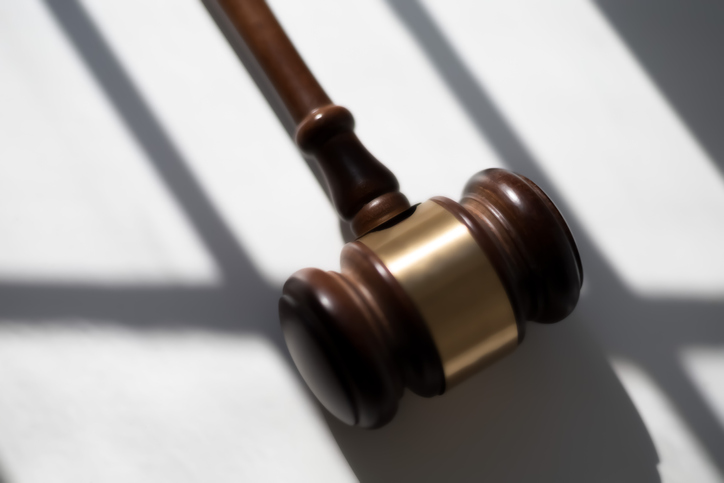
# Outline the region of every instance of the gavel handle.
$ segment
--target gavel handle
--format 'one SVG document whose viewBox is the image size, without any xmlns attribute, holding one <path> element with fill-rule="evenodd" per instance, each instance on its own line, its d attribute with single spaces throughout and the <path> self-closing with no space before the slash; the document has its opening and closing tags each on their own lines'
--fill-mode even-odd
<svg viewBox="0 0 724 483">
<path fill-rule="evenodd" d="M 312 156 L 319 165 L 326 181 L 332 202 L 340 218 L 351 223 L 352 232 L 357 236 L 361 236 L 405 211 L 410 205 L 405 196 L 399 192 L 399 185 L 393 173 L 368 152 L 354 133 L 354 119 L 347 109 L 333 104 L 302 59 L 264 0 L 218 0 L 220 5 L 249 49 L 280 98 L 296 125 L 295 142 L 304 153 Z"/>
</svg>

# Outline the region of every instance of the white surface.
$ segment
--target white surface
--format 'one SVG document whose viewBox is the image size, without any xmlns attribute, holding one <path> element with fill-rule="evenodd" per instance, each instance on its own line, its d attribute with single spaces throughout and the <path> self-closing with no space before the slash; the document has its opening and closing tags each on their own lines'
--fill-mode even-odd
<svg viewBox="0 0 724 483">
<path fill-rule="evenodd" d="M 655 382 L 639 367 L 625 360 L 613 360 L 612 362 L 618 376 L 639 410 L 654 441 L 660 459 L 659 470 L 663 483 L 682 483 L 693 481 L 701 483 L 718 482 L 722 481 L 722 477 L 697 440 L 664 393 L 657 387 Z"/>
<path fill-rule="evenodd" d="M 9 483 L 72 481 L 344 481 L 354 479 L 329 429 L 274 346 L 253 331 L 228 333 L 202 329 L 139 331 L 119 320 L 4 319 L 0 334 L 0 466 Z M 599 13 L 586 2 L 501 1 L 481 2 L 424 2 L 474 77 L 487 88 L 538 161 L 565 204 L 627 288 L 646 295 L 721 299 L 723 289 L 724 183 L 712 164 Z M 22 286 L 79 284 L 83 286 L 164 287 L 183 285 L 203 291 L 225 288 L 225 268 L 153 169 L 147 153 L 46 5 L 38 0 L 0 0 L 0 284 Z M 335 269 L 341 242 L 331 208 L 281 127 L 199 0 L 112 1 L 86 0 L 82 3 L 117 59 L 259 273 L 247 276 L 250 289 L 277 291 L 288 274 L 306 265 Z M 456 198 L 468 176 L 483 168 L 503 165 L 413 37 L 385 2 L 273 1 L 272 6 L 332 98 L 354 112 L 362 141 L 399 176 L 403 191 L 414 201 L 440 194 Z M 615 366 L 657 448 L 663 482 L 723 480 L 701 443 L 640 366 Z M 405 441 L 394 428 L 428 424 L 415 419 L 417 403 L 408 397 L 398 423 L 380 445 L 368 434 L 334 432 L 358 475 L 366 474 L 365 441 L 384 449 L 392 467 Z M 497 390 L 515 392 L 523 370 L 520 363 L 533 352 L 545 358 L 550 372 L 586 370 L 592 363 L 583 352 L 558 361 L 546 352 L 546 339 L 533 333 L 529 352 L 488 377 Z M 724 414 L 722 365 L 693 346 L 685 368 L 715 414 Z M 431 474 L 460 455 L 450 428 L 463 432 L 466 425 L 455 421 L 441 428 L 446 451 L 425 457 Z M 574 426 L 596 417 L 594 401 L 576 407 L 578 386 L 561 384 L 558 394 L 582 420 L 561 421 Z M 523 406 L 530 422 L 546 435 L 549 409 Z M 274 324 L 246 306 L 240 307 L 239 326 Z M 485 471 L 484 458 L 474 454 L 465 462 L 478 476 Z M 567 447 L 550 444 L 548 456 L 564 461 Z M 592 298 L 604 304 L 606 288 L 594 283 Z M 237 317 L 234 295 L 227 296 L 226 316 Z M 457 411 L 452 399 L 423 403 Z M 468 394 L 486 393 L 473 382 Z M 595 317 L 583 307 L 579 320 Z M 500 408 L 504 422 L 516 419 Z M 491 421 L 477 422 L 489 432 Z"/>
<path fill-rule="evenodd" d="M 695 348 L 686 348 L 682 351 L 681 356 L 682 361 L 687 372 L 709 406 L 716 415 L 720 424 L 724 427 L 724 384 L 720 383 L 724 372 L 724 348 L 718 347 L 708 347 L 704 346 Z"/>
<path fill-rule="evenodd" d="M 0 445 L 5 475 L 10 482 L 112 482 L 211 481 L 218 482 L 259 481 L 355 481 L 352 474 L 326 430 L 319 414 L 274 346 L 256 337 L 235 337 L 197 333 L 133 332 L 115 327 L 101 329 L 65 321 L 56 321 L 31 328 L 23 325 L 5 324 L 0 331 L 0 425 L 3 429 Z"/>
<path fill-rule="evenodd" d="M 2 71 L 0 94 L 0 161 L 2 169 L 0 184 L 3 201 L 0 205 L 0 223 L 4 228 L 0 245 L 0 276 L 5 279 L 24 280 L 89 281 L 111 283 L 210 283 L 217 277 L 215 268 L 162 183 L 156 176 L 113 108 L 43 4 L 34 0 L 27 2 L 0 1 L 0 64 Z"/>
<path fill-rule="evenodd" d="M 721 297 L 724 292 L 724 257 L 721 253 L 721 241 L 724 237 L 724 179 L 592 2 L 569 0 L 546 1 L 520 0 L 503 2 L 468 2 L 452 9 L 447 2 L 427 1 L 433 14 L 475 74 L 485 85 L 546 171 L 591 238 L 628 285 L 642 294 Z"/>
</svg>

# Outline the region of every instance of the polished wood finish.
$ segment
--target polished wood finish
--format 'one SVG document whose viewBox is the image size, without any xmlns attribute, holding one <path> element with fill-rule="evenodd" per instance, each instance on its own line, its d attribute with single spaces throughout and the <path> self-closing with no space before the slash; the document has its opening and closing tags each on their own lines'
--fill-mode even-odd
<svg viewBox="0 0 724 483">
<path fill-rule="evenodd" d="M 250 50 L 278 94 L 296 124 L 303 119 L 314 109 L 331 104 L 331 101 L 298 53 L 264 0 L 219 0 L 219 4 L 223 9 Z"/>
<path fill-rule="evenodd" d="M 261 67 L 297 126 L 295 140 L 301 150 L 315 159 L 323 174 L 331 200 L 341 219 L 350 223 L 354 236 L 360 236 L 398 215 L 410 206 L 405 196 L 399 192 L 399 185 L 394 175 L 365 148 L 354 133 L 354 118 L 346 108 L 334 105 L 307 67 L 265 2 L 261 0 L 218 0 L 221 6 Z"/>
<path fill-rule="evenodd" d="M 505 282 L 508 294 L 517 312 L 517 319 L 545 323 L 557 322 L 568 316 L 576 306 L 583 278 L 583 272 L 580 257 L 573 237 L 561 214 L 546 194 L 534 183 L 527 178 L 501 169 L 490 169 L 481 172 L 472 177 L 464 188 L 461 204 L 478 222 L 481 228 L 474 231 Z"/>
<path fill-rule="evenodd" d="M 447 385 L 440 356 L 427 325 L 418 308 L 389 270 L 365 244 L 363 239 L 347 244 L 343 250 L 341 273 L 305 269 L 293 275 L 284 286 L 280 309 L 283 331 L 294 360 L 303 376 L 323 404 L 336 416 L 349 424 L 364 427 L 377 427 L 392 419 L 404 386 L 427 398 L 444 392 Z M 461 204 L 440 196 L 432 199 L 455 217 L 470 233 L 495 270 L 504 287 L 518 326 L 518 342 L 522 341 L 525 323 L 529 321 L 548 323 L 560 320 L 572 311 L 577 301 L 582 282 L 582 270 L 576 245 L 560 213 L 546 195 L 527 178 L 499 169 L 490 169 L 473 176 L 465 188 Z"/>
<path fill-rule="evenodd" d="M 302 376 L 322 404 L 337 418 L 348 424 L 366 428 L 376 428 L 390 421 L 396 412 L 399 400 L 405 387 L 423 396 L 429 397 L 443 393 L 445 384 L 441 362 L 420 314 L 394 278 L 373 252 L 360 242 L 351 242 L 343 248 L 341 273 L 309 269 L 299 270 L 285 284 L 279 306 L 283 333 L 293 359 Z"/>
<path fill-rule="evenodd" d="M 553 323 L 567 316 L 576 305 L 582 282 L 582 268 L 575 242 L 559 211 L 539 187 L 525 177 L 498 169 L 485 170 L 470 178 L 460 203 L 438 196 L 416 210 L 400 192 L 395 176 L 366 150 L 354 133 L 354 118 L 347 109 L 334 105 L 310 72 L 265 3 L 260 0 L 218 0 L 251 51 L 296 124 L 295 141 L 301 151 L 319 164 L 335 209 L 359 239 L 343 247 L 340 273 L 309 269 L 298 271 L 284 284 L 279 310 L 283 333 L 294 362 L 313 393 L 332 414 L 348 424 L 368 428 L 380 427 L 394 416 L 405 387 L 426 398 L 440 394 L 459 381 L 509 351 L 523 340 L 526 321 Z M 403 247 L 395 261 L 381 251 L 384 246 Z M 420 221 L 424 216 L 439 220 L 440 234 Z M 439 247 L 456 237 L 464 241 L 463 249 Z M 404 230 L 414 234 L 415 240 L 398 237 Z"/>
<path fill-rule="evenodd" d="M 357 236 L 361 236 L 403 212 L 410 206 L 406 197 L 398 191 L 399 185 L 394 175 L 365 148 L 353 132 L 354 120 L 351 113 L 341 106 L 327 105 L 314 110 L 299 123 L 295 137 L 296 142 L 302 151 L 313 156 L 321 168 L 327 183 L 331 199 L 340 218 L 351 223 L 352 232 Z"/>
</svg>

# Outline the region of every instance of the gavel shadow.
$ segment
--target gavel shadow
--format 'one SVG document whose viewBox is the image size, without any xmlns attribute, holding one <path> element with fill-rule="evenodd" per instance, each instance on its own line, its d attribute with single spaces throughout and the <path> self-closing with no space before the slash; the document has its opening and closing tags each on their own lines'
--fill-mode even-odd
<svg viewBox="0 0 724 483">
<path fill-rule="evenodd" d="M 644 425 L 605 360 L 604 353 L 632 360 L 652 377 L 705 448 L 709 459 L 724 473 L 724 434 L 718 421 L 682 368 L 678 356 L 682 346 L 720 344 L 724 336 L 720 321 L 724 306 L 722 302 L 647 298 L 634 295 L 613 272 L 564 203 L 540 167 L 480 83 L 474 76 L 418 1 L 387 0 L 400 21 L 408 29 L 479 132 L 510 168 L 535 180 L 557 202 L 575 234 L 585 269 L 587 290 L 573 316 L 558 327 L 531 327 L 528 339 L 514 356 L 436 401 L 422 401 L 411 394 L 403 404 L 397 421 L 377 433 L 358 435 L 330 419 L 330 425 L 356 473 L 374 482 L 408 478 L 417 481 L 439 481 L 447 477 L 457 481 L 474 481 L 482 475 L 494 481 L 660 481 L 655 469 L 658 457 Z M 603 349 L 588 339 L 593 333 Z M 444 465 L 437 464 L 444 453 Z"/>
<path fill-rule="evenodd" d="M 558 327 L 533 328 L 526 343 L 519 348 L 517 353 L 441 397 L 427 400 L 408 393 L 404 395 L 399 413 L 390 425 L 374 432 L 354 431 L 328 416 L 330 427 L 360 481 L 380 481 L 459 482 L 489 480 L 499 482 L 660 481 L 656 470 L 656 454 L 639 417 L 598 347 L 582 327 L 580 317 L 573 317 Z"/>
<path fill-rule="evenodd" d="M 328 417 L 329 427 L 360 481 L 557 481 L 658 481 L 656 453 L 642 421 L 590 332 L 610 350 L 642 363 L 673 400 L 721 470 L 724 460 L 715 450 L 724 447 L 721 427 L 675 362 L 676 350 L 682 343 L 722 341 L 724 333 L 712 323 L 723 304 L 638 298 L 627 290 L 585 235 L 580 226 L 569 216 L 584 262 L 588 288 L 575 315 L 557 326 L 530 328 L 525 344 L 513 355 L 441 397 L 425 400 L 406 393 L 397 418 L 388 426 L 375 432 L 347 428 Z M 29 322 L 76 317 L 122 324 L 139 331 L 154 328 L 181 330 L 188 328 L 246 334 L 260 334 L 275 342 L 286 358 L 276 316 L 276 299 L 281 289 L 264 282 L 96 27 L 76 0 L 61 2 L 46 0 L 47 7 L 80 55 L 190 221 L 222 273 L 223 283 L 217 287 L 106 288 L 47 284 L 0 284 L 0 318 Z M 552 195 L 565 214 L 566 209 L 525 147 L 416 2 L 390 2 L 464 105 L 474 123 L 511 168 L 530 176 Z M 203 2 L 274 107 L 274 97 L 250 61 L 238 37 L 228 27 L 213 0 Z M 683 313 L 699 319 L 696 331 L 677 324 Z M 654 327 L 664 332 L 647 346 L 641 343 Z M 290 121 L 281 113 L 280 120 L 291 133 Z"/>
</svg>

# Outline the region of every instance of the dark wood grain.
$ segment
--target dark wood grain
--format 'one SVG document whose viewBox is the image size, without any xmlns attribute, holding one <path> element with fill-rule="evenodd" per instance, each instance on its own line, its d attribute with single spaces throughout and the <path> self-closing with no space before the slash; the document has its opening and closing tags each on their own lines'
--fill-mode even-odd
<svg viewBox="0 0 724 483">
<path fill-rule="evenodd" d="M 439 357 L 421 316 L 392 275 L 369 248 L 357 241 L 346 245 L 342 253 L 341 273 L 309 269 L 299 270 L 285 284 L 279 306 L 283 333 L 293 359 L 302 376 L 320 401 L 332 414 L 348 424 L 366 428 L 376 428 L 389 422 L 397 411 L 398 401 L 405 387 L 422 396 L 431 397 L 444 392 L 445 382 Z"/>
<path fill-rule="evenodd" d="M 305 269 L 292 276 L 284 286 L 280 309 L 285 338 L 296 364 L 314 392 L 331 412 L 349 424 L 370 428 L 385 424 L 394 416 L 403 387 L 429 398 L 445 391 L 446 383 L 440 356 L 419 310 L 388 269 L 363 242 L 351 242 L 342 251 L 341 273 Z M 440 196 L 432 199 L 465 226 L 493 267 L 504 287 L 518 326 L 518 343 L 522 341 L 526 322 L 556 322 L 567 316 L 576 307 L 583 276 L 579 255 L 573 238 L 557 208 L 533 182 L 522 176 L 501 169 L 488 169 L 473 176 L 465 188 L 461 203 Z"/>
<path fill-rule="evenodd" d="M 354 133 L 354 118 L 347 109 L 333 104 L 300 57 L 265 2 L 258 0 L 222 0 L 218 1 L 256 59 L 296 125 L 294 140 L 301 151 L 317 162 L 338 215 L 349 224 L 354 236 L 370 235 L 343 247 L 340 273 L 309 268 L 298 271 L 285 283 L 278 308 L 285 340 L 300 373 L 321 403 L 336 417 L 348 424 L 373 429 L 392 420 L 405 387 L 426 398 L 438 395 L 448 389 L 448 361 L 467 365 L 467 375 L 480 368 L 481 352 L 453 354 L 453 359 L 443 359 L 439 348 L 453 336 L 475 342 L 482 352 L 502 339 L 495 319 L 504 313 L 506 350 L 521 342 L 527 321 L 550 323 L 566 317 L 577 304 L 583 276 L 580 258 L 572 235 L 557 208 L 535 183 L 520 175 L 497 169 L 485 170 L 470 178 L 460 203 L 439 196 L 416 211 L 401 192 L 395 176 L 366 149 Z M 390 270 L 367 242 L 375 238 L 430 254 L 439 248 L 438 267 L 463 267 L 433 277 L 419 253 L 404 253 L 403 265 L 418 263 L 414 285 L 401 283 L 405 272 Z M 420 303 L 444 300 L 434 325 L 424 318 Z M 445 251 L 445 235 L 463 235 L 467 249 Z M 436 214 L 446 221 L 442 224 L 423 224 L 423 219 L 434 205 Z M 425 295 L 414 299 L 409 292 L 411 288 Z M 451 314 L 459 307 L 460 319 L 451 320 Z M 449 225 L 453 232 L 437 232 Z M 486 279 L 469 277 L 470 271 Z"/>
<path fill-rule="evenodd" d="M 583 278 L 583 272 L 579 253 L 571 233 L 561 214 L 549 198 L 536 184 L 523 176 L 500 169 L 488 169 L 473 176 L 465 187 L 460 205 L 472 214 L 482 229 L 474 232 L 493 234 L 494 243 L 481 243 L 488 256 L 495 265 L 518 315 L 522 320 L 548 323 L 560 321 L 572 312 L 577 303 Z"/>
<path fill-rule="evenodd" d="M 314 109 L 331 104 L 331 101 L 298 53 L 266 3 L 261 0 L 218 0 L 221 6 L 250 50 L 278 94 L 296 124 L 303 119 Z"/>
<path fill-rule="evenodd" d="M 310 71 L 265 2 L 261 0 L 220 0 L 219 3 L 258 63 L 297 126 L 295 140 L 301 150 L 315 159 L 322 172 L 333 204 L 341 219 L 350 223 L 354 236 L 360 236 L 398 215 L 409 207 L 409 202 L 399 191 L 399 185 L 394 175 L 365 148 L 354 133 L 354 118 L 347 109 L 334 105 Z"/>
</svg>

